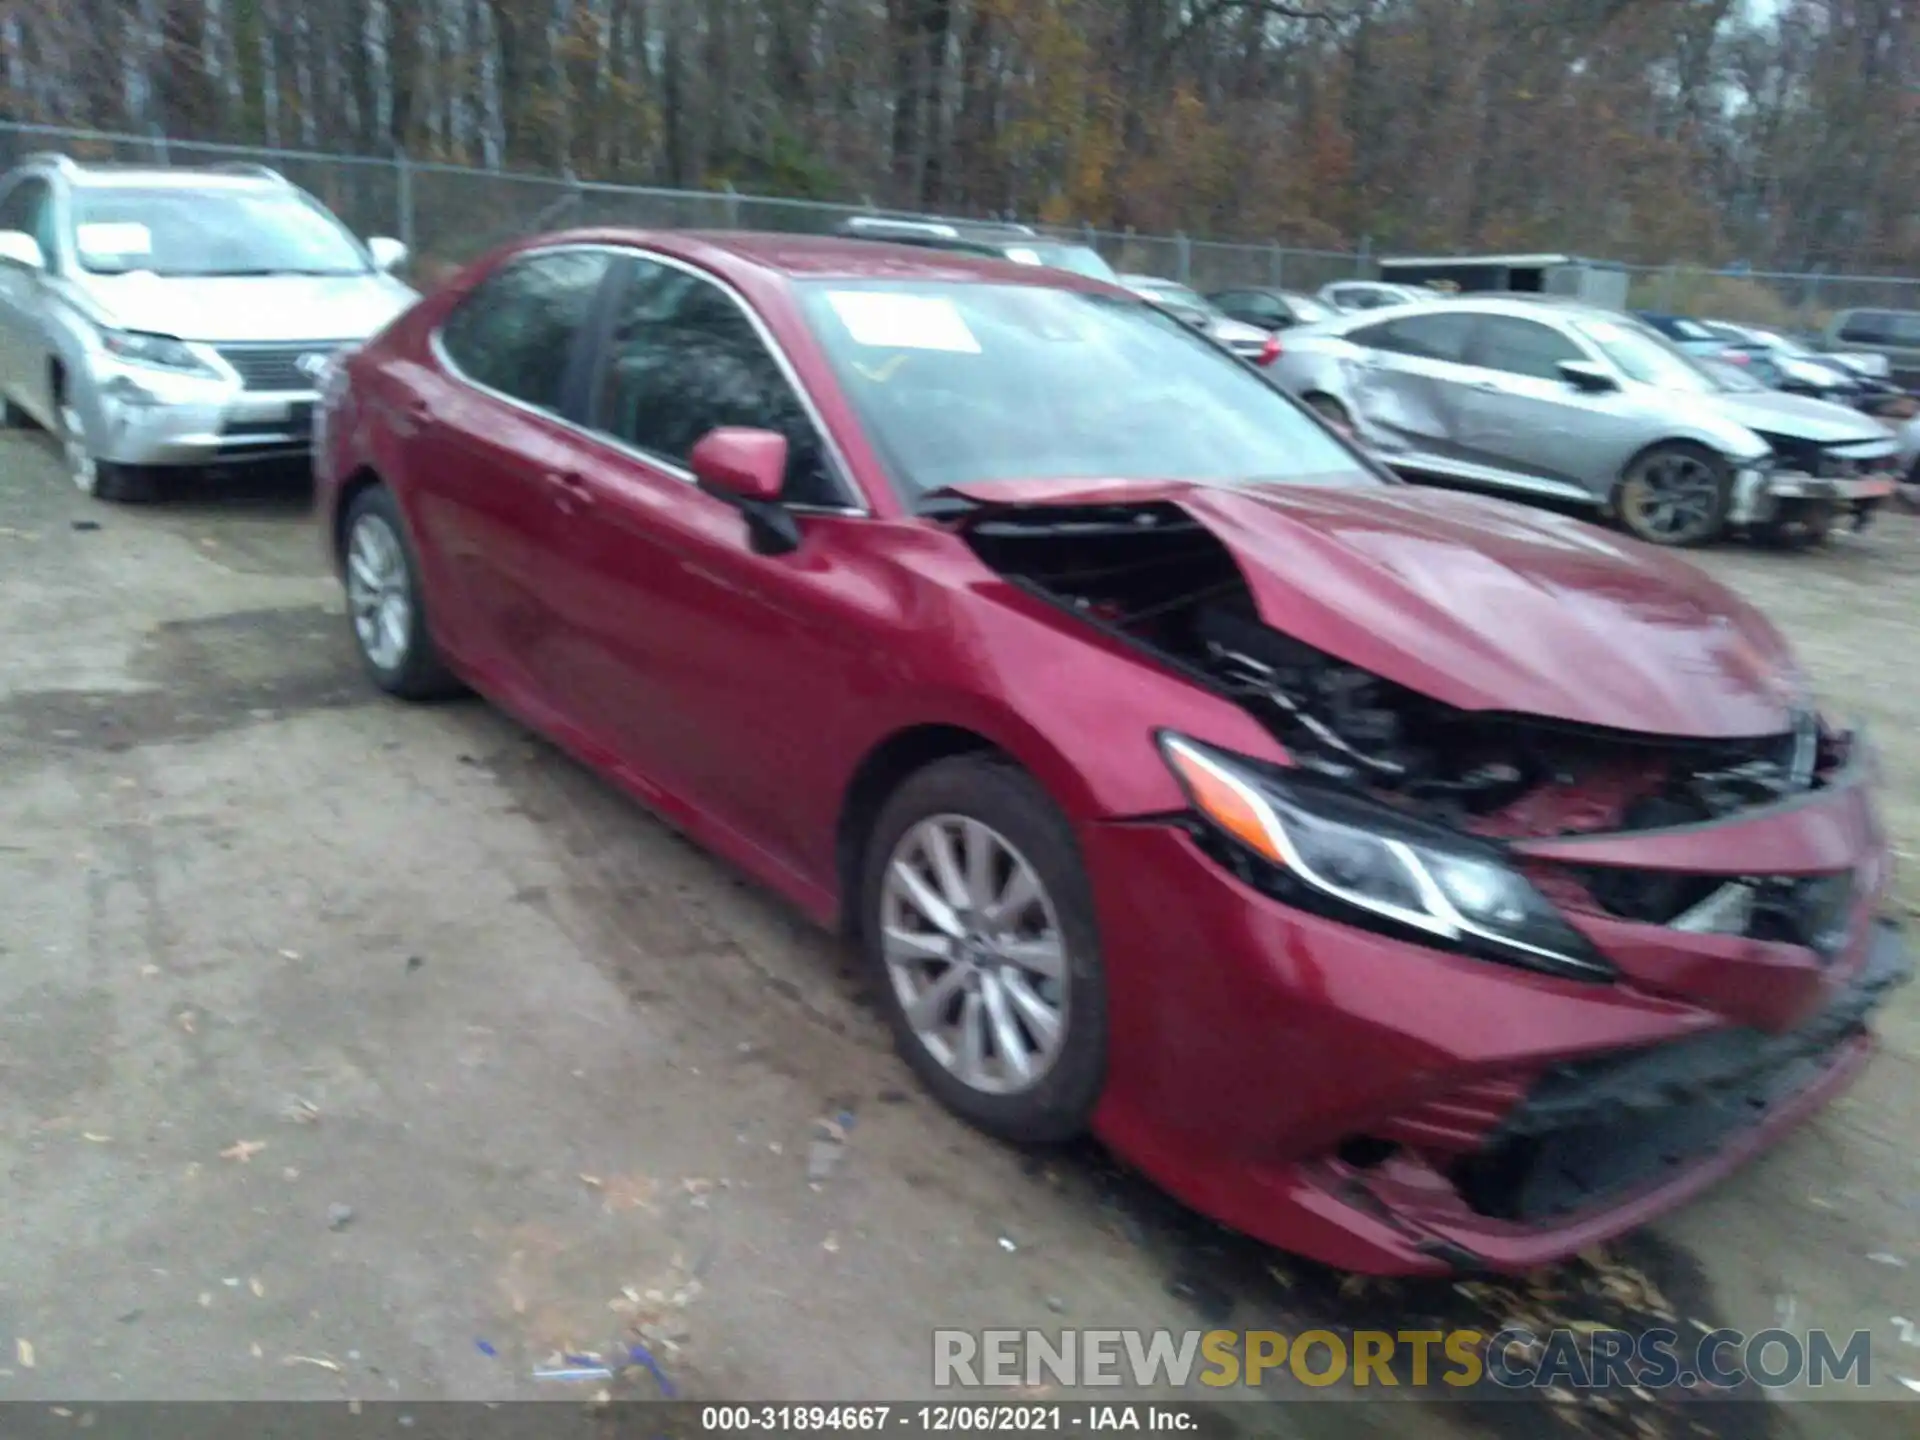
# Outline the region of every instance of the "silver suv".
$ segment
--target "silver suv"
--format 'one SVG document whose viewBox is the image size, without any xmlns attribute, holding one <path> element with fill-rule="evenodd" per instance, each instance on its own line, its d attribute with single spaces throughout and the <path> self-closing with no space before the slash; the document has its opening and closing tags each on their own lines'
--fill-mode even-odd
<svg viewBox="0 0 1920 1440">
<path fill-rule="evenodd" d="M 58 437 L 69 476 L 84 493 L 115 501 L 150 498 L 168 467 L 207 466 L 305 454 L 319 382 L 334 354 L 380 330 L 418 296 L 390 273 L 406 256 L 395 239 L 358 240 L 319 202 L 265 167 L 241 165 L 205 170 L 84 165 L 53 155 L 35 157 L 0 180 L 0 400 L 7 424 L 35 421 Z"/>
</svg>

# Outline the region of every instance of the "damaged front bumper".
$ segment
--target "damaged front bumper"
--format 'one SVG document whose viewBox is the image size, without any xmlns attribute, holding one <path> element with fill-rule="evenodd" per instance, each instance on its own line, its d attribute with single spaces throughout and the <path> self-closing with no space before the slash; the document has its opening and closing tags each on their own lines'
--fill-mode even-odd
<svg viewBox="0 0 1920 1440">
<path fill-rule="evenodd" d="M 1891 989 L 1911 978 L 1911 964 L 1898 929 L 1883 921 L 1874 925 L 1863 973 L 1806 1025 L 1776 1036 L 1745 1027 L 1710 1031 L 1657 1046 L 1594 1056 L 1556 1066 L 1535 1081 L 1469 1157 L 1441 1165 L 1420 1155 L 1395 1155 L 1364 1176 L 1341 1175 L 1341 1188 L 1381 1207 L 1414 1248 L 1454 1269 L 1522 1270 L 1553 1261 L 1646 1223 L 1709 1187 L 1839 1094 L 1857 1077 L 1875 1047 L 1866 1022 Z"/>
<path fill-rule="evenodd" d="M 1571 916 L 1620 971 L 1613 984 L 1540 975 L 1434 950 L 1290 908 L 1228 874 L 1182 829 L 1150 822 L 1105 824 L 1088 840 L 1113 991 L 1113 1078 L 1096 1124 L 1107 1142 L 1187 1202 L 1259 1238 L 1351 1270 L 1401 1274 L 1528 1270 L 1642 1225 L 1712 1184 L 1847 1087 L 1871 1056 L 1870 1015 L 1912 969 L 1899 930 L 1876 917 L 1889 876 L 1885 841 L 1858 770 L 1834 785 L 1718 822 L 1515 843 L 1547 865 L 1637 867 L 1730 884 L 1755 876 L 1851 876 L 1841 935 L 1802 944 L 1768 933 L 1710 933 L 1592 913 Z"/>
<path fill-rule="evenodd" d="M 1895 493 L 1898 483 L 1890 456 L 1878 462 L 1888 467 L 1846 476 L 1827 476 L 1800 469 L 1747 466 L 1736 472 L 1729 521 L 1735 525 L 1763 524 L 1776 517 L 1784 504 L 1827 504 L 1841 510 L 1877 504 Z"/>
</svg>

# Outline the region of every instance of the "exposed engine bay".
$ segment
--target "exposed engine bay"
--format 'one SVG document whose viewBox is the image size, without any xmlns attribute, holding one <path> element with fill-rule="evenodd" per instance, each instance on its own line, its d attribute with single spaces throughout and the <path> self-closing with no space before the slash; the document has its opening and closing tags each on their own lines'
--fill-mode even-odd
<svg viewBox="0 0 1920 1440">
<path fill-rule="evenodd" d="M 1002 577 L 1139 647 L 1240 704 L 1264 723 L 1298 763 L 1389 803 L 1483 836 L 1505 839 L 1652 829 L 1713 820 L 1815 787 L 1844 760 L 1845 737 L 1823 734 L 1810 712 L 1792 732 L 1750 740 L 1697 740 L 1596 730 L 1549 718 L 1459 710 L 1302 644 L 1265 624 L 1232 554 L 1207 528 L 1175 504 L 1009 507 L 975 515 L 964 531 L 974 551 Z"/>
</svg>

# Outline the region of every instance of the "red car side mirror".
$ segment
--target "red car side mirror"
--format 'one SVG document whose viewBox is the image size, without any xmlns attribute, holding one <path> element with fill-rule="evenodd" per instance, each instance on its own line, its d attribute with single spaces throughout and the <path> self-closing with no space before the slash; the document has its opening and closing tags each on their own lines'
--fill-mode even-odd
<svg viewBox="0 0 1920 1440">
<path fill-rule="evenodd" d="M 784 436 L 772 431 L 741 427 L 720 427 L 709 432 L 696 443 L 689 454 L 689 465 L 700 485 L 728 499 L 764 503 L 777 502 L 783 488 L 789 445 Z"/>
</svg>

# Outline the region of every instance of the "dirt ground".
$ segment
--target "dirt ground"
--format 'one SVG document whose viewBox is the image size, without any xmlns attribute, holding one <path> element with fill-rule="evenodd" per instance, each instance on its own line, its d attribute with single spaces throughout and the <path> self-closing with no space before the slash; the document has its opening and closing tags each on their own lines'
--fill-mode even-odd
<svg viewBox="0 0 1920 1440">
<path fill-rule="evenodd" d="M 415 709 L 377 699 L 362 681 L 296 485 L 203 488 L 156 509 L 100 507 L 64 487 L 43 436 L 0 438 L 0 1339 L 0 1398 L 509 1398 L 581 1392 L 529 1378 L 552 1353 L 604 1348 L 637 1326 L 680 1393 L 707 1398 L 909 1398 L 930 1395 L 931 1327 L 1463 1324 L 1493 1328 L 1517 1312 L 1619 1318 L 1669 1308 L 1685 1323 L 1874 1332 L 1874 1393 L 1899 1398 L 1920 1357 L 1893 1317 L 1920 1319 L 1920 993 L 1904 991 L 1884 1020 L 1885 1052 L 1853 1095 L 1711 1195 L 1594 1267 L 1579 1263 L 1526 1289 L 1353 1284 L 1216 1230 L 1085 1149 L 1029 1156 L 983 1139 L 928 1103 L 890 1052 L 845 952 L 481 702 Z M 1790 630 L 1837 709 L 1864 714 L 1885 749 L 1888 817 L 1905 850 L 1920 848 L 1920 526 L 1900 517 L 1813 556 L 1722 549 L 1702 562 L 1756 598 Z M 1909 1405 L 1747 1405 L 1710 1421 L 1618 1396 L 1609 1409 L 1409 1405 L 1234 1406 L 1240 1433 L 1379 1435 L 1604 1433 L 1913 1434 Z M 846 1130 L 832 1173 L 809 1180 L 809 1149 L 822 1116 Z M 1908 855 L 1902 900 L 1920 901 L 1920 870 Z"/>
</svg>

